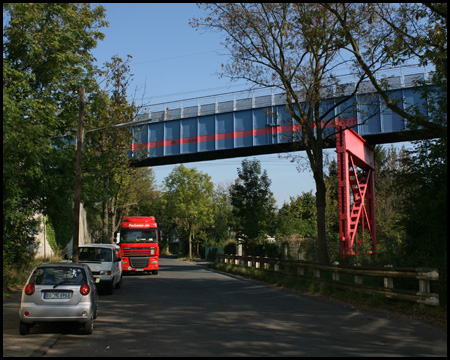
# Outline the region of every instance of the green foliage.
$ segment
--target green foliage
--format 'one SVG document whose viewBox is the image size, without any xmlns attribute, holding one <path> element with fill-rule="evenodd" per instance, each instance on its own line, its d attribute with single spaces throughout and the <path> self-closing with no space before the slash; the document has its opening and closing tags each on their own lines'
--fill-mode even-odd
<svg viewBox="0 0 450 360">
<path fill-rule="evenodd" d="M 425 140 L 416 144 L 416 148 L 405 160 L 406 166 L 400 174 L 399 179 L 401 186 L 408 189 L 402 208 L 401 224 L 405 227 L 405 238 L 401 245 L 401 249 L 405 256 L 403 260 L 404 265 L 420 264 L 427 267 L 438 268 L 440 275 L 440 285 L 439 294 L 446 299 L 447 283 L 447 161 L 447 142 L 444 138 L 437 140 Z"/>
<path fill-rule="evenodd" d="M 236 249 L 237 245 L 235 241 L 229 241 L 225 244 L 224 249 L 224 254 L 235 254 L 237 253 Z"/>
<path fill-rule="evenodd" d="M 101 213 L 101 242 L 108 243 L 112 241 L 114 234 L 120 226 L 120 219 L 124 212 L 123 207 L 130 203 L 130 190 L 136 178 L 140 178 L 136 169 L 130 167 L 127 151 L 132 141 L 132 134 L 129 128 L 114 127 L 115 125 L 128 122 L 132 119 L 136 108 L 128 103 L 126 96 L 131 76 L 129 64 L 131 56 L 125 61 L 114 55 L 110 62 L 105 63 L 103 73 L 105 77 L 107 90 L 96 90 L 91 92 L 86 110 L 86 136 L 84 140 L 84 152 L 83 167 L 85 175 L 82 198 L 88 210 L 93 209 L 97 216 Z M 101 210 L 95 208 L 101 203 Z"/>
<path fill-rule="evenodd" d="M 211 212 L 212 210 L 213 220 L 210 225 L 205 230 L 205 241 L 203 242 L 204 246 L 222 246 L 230 237 L 230 224 L 232 215 L 230 199 L 228 195 L 228 190 L 220 186 L 219 188 L 215 189 L 213 195 Z"/>
<path fill-rule="evenodd" d="M 284 203 L 277 216 L 277 235 L 282 238 L 295 234 L 301 237 L 317 237 L 315 197 L 311 191 L 295 197 L 290 197 L 290 203 Z"/>
<path fill-rule="evenodd" d="M 401 251 L 401 244 L 404 237 L 404 229 L 399 222 L 401 217 L 401 204 L 405 196 L 406 188 L 397 185 L 397 174 L 404 166 L 402 159 L 403 149 L 399 151 L 392 147 L 386 148 L 379 146 L 375 146 L 375 194 L 376 214 L 377 236 L 377 247 L 378 251 L 377 260 L 382 264 L 397 264 L 403 255 Z"/>
<path fill-rule="evenodd" d="M 306 260 L 314 260 L 317 258 L 315 248 L 314 239 L 317 239 L 317 221 L 315 201 L 315 196 L 310 191 L 299 196 L 290 198 L 290 203 L 284 203 L 277 216 L 277 230 L 276 237 L 280 248 L 279 253 L 281 257 L 297 260 L 299 259 Z"/>
<path fill-rule="evenodd" d="M 78 113 L 77 90 L 81 84 L 91 90 L 95 85 L 91 51 L 104 36 L 98 29 L 108 24 L 103 20 L 105 10 L 101 7 L 91 8 L 89 4 L 23 3 L 8 3 L 3 6 L 5 22 L 3 33 L 3 194 L 3 239 L 5 264 L 18 261 L 29 262 L 36 229 L 33 215 L 39 212 L 47 213 L 52 220 L 58 241 L 58 234 L 65 225 L 61 225 L 59 211 L 73 198 L 73 147 L 68 140 L 72 141 Z"/>
<path fill-rule="evenodd" d="M 262 242 L 254 243 L 250 243 L 247 249 L 247 255 L 252 256 L 268 257 L 273 258 L 277 258 L 281 256 L 280 248 L 279 247 L 276 243 L 265 241 L 260 241 Z"/>
<path fill-rule="evenodd" d="M 155 216 L 157 220 L 161 218 L 162 214 L 162 193 L 157 189 L 154 169 L 149 168 L 136 168 L 131 181 L 129 189 L 127 193 L 128 197 L 128 202 L 133 205 L 126 207 L 125 212 L 131 216 L 137 216 L 145 214 L 149 216 Z"/>
<path fill-rule="evenodd" d="M 46 226 L 46 237 L 49 244 L 52 250 L 56 253 L 58 250 L 58 245 L 56 241 L 55 231 L 50 220 L 51 219 L 47 219 L 45 226 Z"/>
<path fill-rule="evenodd" d="M 340 257 L 339 232 L 339 210 L 338 187 L 338 180 L 337 163 L 334 159 L 329 165 L 328 170 L 328 174 L 325 175 L 326 197 L 326 235 L 327 247 L 329 251 L 330 262 L 338 261 Z"/>
<path fill-rule="evenodd" d="M 275 200 L 270 189 L 271 180 L 268 177 L 266 170 L 262 171 L 259 160 L 250 160 L 244 159 L 242 162 L 242 168 L 238 168 L 238 178 L 235 183 L 230 188 L 231 203 L 233 208 L 232 212 L 235 220 L 234 226 L 237 238 L 240 238 L 246 242 L 251 242 L 265 239 L 267 235 L 273 233 L 273 229 L 274 219 L 273 215 Z"/>
<path fill-rule="evenodd" d="M 170 219 L 180 227 L 180 229 L 186 233 L 188 239 L 189 249 L 189 256 L 192 260 L 192 238 L 204 228 L 209 226 L 213 220 L 211 209 L 213 190 L 213 184 L 209 175 L 201 173 L 194 168 L 189 170 L 182 164 L 173 169 L 173 171 L 166 177 L 164 182 L 166 191 L 164 196 L 166 205 L 166 212 L 170 215 Z"/>
</svg>

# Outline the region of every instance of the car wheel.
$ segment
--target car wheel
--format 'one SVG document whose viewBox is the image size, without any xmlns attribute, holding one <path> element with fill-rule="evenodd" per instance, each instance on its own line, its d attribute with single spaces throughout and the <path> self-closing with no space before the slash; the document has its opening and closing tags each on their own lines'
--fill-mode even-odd
<svg viewBox="0 0 450 360">
<path fill-rule="evenodd" d="M 23 335 L 27 335 L 29 333 L 30 325 L 21 321 L 20 322 L 20 334 Z"/>
<path fill-rule="evenodd" d="M 113 293 L 114 283 L 114 279 L 107 285 L 106 292 L 109 296 L 110 295 Z"/>
<path fill-rule="evenodd" d="M 93 330 L 93 319 L 91 319 L 85 323 L 84 324 L 84 330 L 87 335 L 88 335 L 92 334 Z"/>
<path fill-rule="evenodd" d="M 116 289 L 120 289 L 122 285 L 122 274 L 119 281 L 115 286 Z"/>
</svg>

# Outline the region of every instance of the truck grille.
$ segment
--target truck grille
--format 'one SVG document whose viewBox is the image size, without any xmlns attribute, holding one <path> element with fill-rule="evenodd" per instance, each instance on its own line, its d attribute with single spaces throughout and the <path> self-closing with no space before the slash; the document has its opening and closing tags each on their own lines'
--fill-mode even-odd
<svg viewBox="0 0 450 360">
<path fill-rule="evenodd" d="M 123 256 L 129 257 L 138 256 L 147 256 L 156 255 L 156 248 L 154 247 L 124 247 L 123 250 Z"/>
<path fill-rule="evenodd" d="M 131 267 L 139 269 L 142 269 L 148 267 L 149 263 L 149 257 L 130 257 L 129 259 Z"/>
</svg>

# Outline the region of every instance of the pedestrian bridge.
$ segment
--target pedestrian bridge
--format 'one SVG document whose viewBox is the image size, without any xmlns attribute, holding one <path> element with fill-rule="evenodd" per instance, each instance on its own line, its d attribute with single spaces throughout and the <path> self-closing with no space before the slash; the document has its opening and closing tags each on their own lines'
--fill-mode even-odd
<svg viewBox="0 0 450 360">
<path fill-rule="evenodd" d="M 154 105 L 147 108 L 146 113 L 136 116 L 132 130 L 135 138 L 129 155 L 133 160 L 133 165 L 139 167 L 152 166 L 237 157 L 302 150 L 296 142 L 298 127 L 289 114 L 286 108 L 286 96 L 267 89 L 256 90 L 225 94 Z M 368 81 L 359 85 L 358 93 L 326 115 L 325 121 L 337 119 L 341 122 L 352 126 L 354 130 L 371 144 L 377 144 L 413 140 L 416 135 L 408 130 L 405 119 L 388 109 Z M 422 113 L 426 114 L 426 101 L 415 86 L 415 80 L 428 80 L 429 73 L 394 76 L 385 79 L 390 89 L 389 96 L 396 101 L 404 110 L 416 105 Z M 348 83 L 338 90 L 328 89 L 320 107 L 320 111 L 327 111 L 343 96 L 351 94 L 356 84 Z M 329 134 L 334 133 L 334 129 L 330 126 L 324 133 Z M 327 146 L 331 148 L 336 145 L 332 140 Z"/>
</svg>

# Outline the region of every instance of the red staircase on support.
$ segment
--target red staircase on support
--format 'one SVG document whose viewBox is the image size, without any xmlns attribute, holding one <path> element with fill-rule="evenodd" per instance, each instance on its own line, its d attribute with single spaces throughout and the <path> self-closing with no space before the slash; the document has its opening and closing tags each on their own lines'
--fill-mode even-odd
<svg viewBox="0 0 450 360">
<path fill-rule="evenodd" d="M 373 150 L 364 139 L 351 129 L 347 129 L 342 127 L 338 127 L 336 151 L 338 155 L 338 172 L 339 206 L 340 248 L 342 257 L 354 255 L 358 253 L 358 245 L 362 245 L 364 241 L 365 231 L 366 229 L 370 235 L 372 248 L 371 253 L 376 253 L 375 209 L 374 196 L 374 167 Z M 353 204 L 350 211 L 351 202 L 350 193 L 353 198 Z M 361 232 L 358 236 L 358 229 L 360 225 Z M 358 166 L 361 170 L 358 174 L 357 168 Z"/>
</svg>

